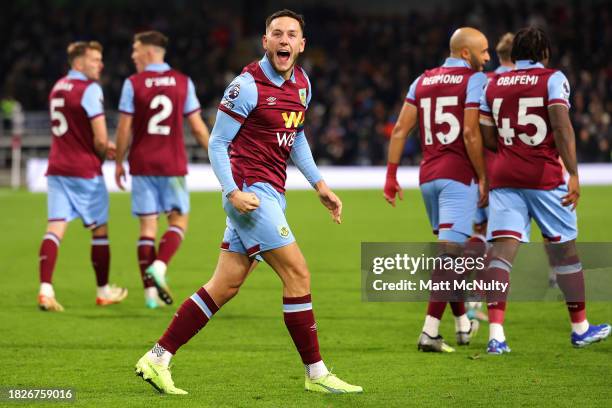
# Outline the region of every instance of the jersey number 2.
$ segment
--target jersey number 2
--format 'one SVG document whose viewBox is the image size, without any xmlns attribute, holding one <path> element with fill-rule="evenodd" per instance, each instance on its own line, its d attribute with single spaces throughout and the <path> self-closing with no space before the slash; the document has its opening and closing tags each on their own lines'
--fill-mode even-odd
<svg viewBox="0 0 612 408">
<path fill-rule="evenodd" d="M 170 134 L 171 129 L 170 126 L 164 125 L 160 125 L 161 122 L 168 118 L 172 114 L 173 106 L 171 99 L 164 95 L 157 95 L 151 100 L 150 109 L 156 109 L 161 106 L 162 109 L 157 113 L 151 117 L 148 123 L 147 131 L 149 134 L 166 136 Z"/>
</svg>

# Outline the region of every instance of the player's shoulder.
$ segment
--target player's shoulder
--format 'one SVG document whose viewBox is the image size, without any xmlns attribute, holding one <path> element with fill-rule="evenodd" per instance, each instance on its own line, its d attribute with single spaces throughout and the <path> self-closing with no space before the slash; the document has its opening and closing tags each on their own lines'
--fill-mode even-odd
<svg viewBox="0 0 612 408">
<path fill-rule="evenodd" d="M 179 70 L 172 68 L 170 70 L 163 72 L 161 73 L 163 74 L 170 75 L 186 80 L 190 79 L 189 78 L 189 76 L 183 72 Z"/>
<path fill-rule="evenodd" d="M 102 96 L 103 92 L 101 85 L 96 81 L 86 81 L 88 82 L 84 84 L 84 89 L 86 93 L 97 96 Z"/>
<path fill-rule="evenodd" d="M 251 110 L 256 105 L 258 98 L 258 92 L 253 73 L 249 70 L 243 70 L 241 74 L 235 77 L 226 88 L 220 103 L 223 106 L 228 109 L 238 113 L 245 117 L 246 117 Z"/>
<path fill-rule="evenodd" d="M 241 74 L 248 73 L 253 77 L 255 77 L 259 73 L 263 74 L 263 71 L 262 71 L 258 60 L 255 60 L 245 66 L 242 71 Z"/>
</svg>

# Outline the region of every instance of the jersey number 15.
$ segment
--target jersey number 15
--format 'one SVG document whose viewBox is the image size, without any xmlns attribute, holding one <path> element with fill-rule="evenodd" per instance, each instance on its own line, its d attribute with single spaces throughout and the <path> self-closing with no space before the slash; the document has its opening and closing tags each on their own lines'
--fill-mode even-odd
<svg viewBox="0 0 612 408">
<path fill-rule="evenodd" d="M 432 145 L 433 141 L 431 120 L 432 98 L 435 105 L 435 111 L 434 120 L 436 127 L 445 123 L 449 125 L 449 130 L 445 133 L 438 131 L 434 134 L 441 144 L 451 144 L 456 140 L 460 133 L 460 123 L 456 116 L 450 112 L 444 112 L 444 107 L 453 107 L 458 105 L 458 97 L 454 96 L 445 96 L 447 97 L 429 98 L 424 98 L 420 100 L 420 106 L 423 111 L 424 140 L 426 145 Z"/>
</svg>

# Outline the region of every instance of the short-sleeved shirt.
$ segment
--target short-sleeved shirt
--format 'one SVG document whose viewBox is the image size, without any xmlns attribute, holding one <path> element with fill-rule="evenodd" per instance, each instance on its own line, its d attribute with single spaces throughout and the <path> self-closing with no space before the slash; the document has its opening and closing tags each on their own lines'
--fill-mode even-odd
<svg viewBox="0 0 612 408">
<path fill-rule="evenodd" d="M 484 73 L 473 70 L 465 60 L 454 58 L 447 58 L 444 64 L 440 67 L 426 71 L 413 82 L 406 97 L 405 101 L 417 107 L 423 157 L 420 167 L 420 184 L 442 178 L 455 180 L 468 185 L 475 179 L 475 172 L 467 154 L 462 136 L 463 132 L 464 109 L 477 109 L 487 79 Z"/>
<path fill-rule="evenodd" d="M 481 99 L 480 110 L 481 115 L 490 120 L 498 128 L 498 151 L 491 175 L 491 188 L 507 187 L 551 190 L 564 183 L 562 171 L 548 114 L 548 107 L 557 104 L 569 107 L 570 87 L 565 75 L 560 71 L 546 68 L 541 64 L 528 61 L 517 61 L 515 70 L 497 75 L 490 80 Z"/>
<path fill-rule="evenodd" d="M 201 110 L 196 94 L 194 85 L 190 78 L 166 64 L 149 64 L 144 71 L 131 76 L 124 82 L 119 105 L 120 112 L 133 116 L 132 126 L 133 138 L 128 158 L 131 175 L 161 176 L 182 176 L 187 174 L 187 161 L 184 143 L 183 118 Z"/>
<path fill-rule="evenodd" d="M 233 178 L 240 189 L 244 183 L 251 185 L 257 182 L 266 182 L 282 194 L 285 190 L 286 172 L 287 162 L 297 133 L 303 129 L 306 111 L 311 97 L 311 84 L 302 67 L 295 66 L 291 77 L 286 80 L 276 72 L 266 56 L 246 66 L 240 75 L 233 80 L 227 88 L 218 108 L 240 123 L 241 127 L 230 145 L 229 151 Z"/>
<path fill-rule="evenodd" d="M 91 120 L 104 114 L 104 102 L 102 89 L 98 83 L 89 79 L 81 72 L 71 69 L 68 74 L 56 82 L 49 95 L 49 107 L 50 111 L 52 140 L 48 164 L 47 175 L 67 176 L 71 177 L 92 178 L 102 174 L 101 169 L 102 161 L 95 152 L 93 131 L 91 125 Z"/>
</svg>

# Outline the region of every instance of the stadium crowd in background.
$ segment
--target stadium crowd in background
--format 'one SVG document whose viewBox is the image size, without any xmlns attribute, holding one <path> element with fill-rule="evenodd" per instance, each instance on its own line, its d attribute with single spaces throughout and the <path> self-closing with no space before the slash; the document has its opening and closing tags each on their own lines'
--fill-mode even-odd
<svg viewBox="0 0 612 408">
<path fill-rule="evenodd" d="M 359 15 L 341 8 L 308 7 L 301 10 L 307 18 L 306 36 L 309 45 L 301 63 L 314 79 L 313 101 L 305 127 L 318 164 L 382 165 L 385 161 L 386 143 L 401 106 L 401 99 L 413 79 L 425 69 L 437 66 L 444 58 L 450 33 L 461 24 L 479 27 L 494 45 L 502 33 L 530 24 L 543 26 L 553 39 L 552 66 L 566 72 L 572 88 L 572 120 L 576 130 L 579 161 L 585 162 L 611 162 L 612 128 L 609 114 L 612 110 L 612 62 L 606 54 L 612 45 L 612 17 L 607 2 L 594 0 L 567 4 L 560 2 L 527 2 L 520 7 L 501 2 L 456 2 L 444 9 L 414 11 L 407 15 L 379 16 Z M 117 105 L 123 79 L 133 73 L 127 44 L 135 32 L 157 28 L 172 37 L 170 64 L 192 76 L 210 126 L 227 81 L 234 77 L 243 66 L 260 55 L 260 22 L 267 9 L 243 1 L 240 7 L 221 6 L 204 2 L 155 2 L 122 4 L 114 2 L 105 4 L 47 1 L 35 2 L 24 1 L 5 4 L 0 20 L 0 30 L 6 45 L 0 59 L 0 85 L 4 94 L 15 96 L 27 110 L 47 110 L 47 95 L 55 79 L 64 73 L 60 69 L 66 66 L 63 51 L 68 43 L 76 39 L 100 41 L 104 46 L 105 67 L 102 79 L 107 108 L 114 109 Z M 415 137 L 406 144 L 404 163 L 415 164 L 420 160 L 420 147 Z M 493 55 L 488 71 L 496 67 L 497 58 Z"/>
</svg>

